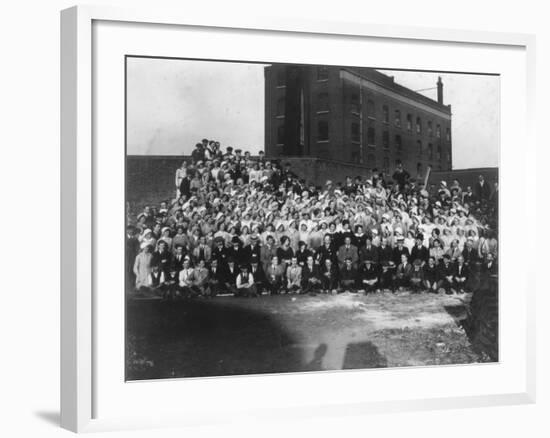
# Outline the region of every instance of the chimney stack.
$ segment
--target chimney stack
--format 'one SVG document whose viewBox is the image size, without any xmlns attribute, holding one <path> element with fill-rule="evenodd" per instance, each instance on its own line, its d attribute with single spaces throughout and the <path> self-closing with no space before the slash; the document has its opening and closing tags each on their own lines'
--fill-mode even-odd
<svg viewBox="0 0 550 438">
<path fill-rule="evenodd" d="M 443 84 L 440 76 L 438 77 L 437 86 L 437 102 L 442 105 L 443 105 Z"/>
</svg>

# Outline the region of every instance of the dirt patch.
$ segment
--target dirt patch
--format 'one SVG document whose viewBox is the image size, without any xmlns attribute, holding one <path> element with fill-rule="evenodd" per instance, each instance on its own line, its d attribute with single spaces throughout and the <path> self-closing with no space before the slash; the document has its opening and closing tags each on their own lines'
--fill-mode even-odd
<svg viewBox="0 0 550 438">
<path fill-rule="evenodd" d="M 457 322 L 456 315 L 449 311 L 461 305 L 461 300 L 451 296 L 425 294 L 411 295 L 376 294 L 367 296 L 347 293 L 339 295 L 262 297 L 255 299 L 239 299 L 228 297 L 192 302 L 130 302 L 128 306 L 128 329 L 131 342 L 127 355 L 129 365 L 128 379 L 268 373 L 469 363 L 482 361 L 473 349 L 463 329 Z"/>
</svg>

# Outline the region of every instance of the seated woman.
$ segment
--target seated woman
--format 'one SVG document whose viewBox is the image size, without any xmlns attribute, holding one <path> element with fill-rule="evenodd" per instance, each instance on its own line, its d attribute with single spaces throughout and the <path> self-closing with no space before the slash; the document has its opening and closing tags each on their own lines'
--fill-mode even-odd
<svg viewBox="0 0 550 438">
<path fill-rule="evenodd" d="M 290 238 L 286 235 L 281 237 L 281 244 L 279 248 L 277 248 L 277 256 L 280 262 L 287 265 L 290 265 L 292 257 L 294 256 L 294 252 L 290 246 Z"/>
</svg>

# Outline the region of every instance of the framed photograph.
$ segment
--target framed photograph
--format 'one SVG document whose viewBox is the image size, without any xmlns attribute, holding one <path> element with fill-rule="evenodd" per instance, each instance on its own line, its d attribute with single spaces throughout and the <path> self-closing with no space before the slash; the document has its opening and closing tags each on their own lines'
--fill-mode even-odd
<svg viewBox="0 0 550 438">
<path fill-rule="evenodd" d="M 517 199 L 534 204 L 534 174 L 527 157 L 533 156 L 534 36 L 267 18 L 228 21 L 216 16 L 80 7 L 62 11 L 62 426 L 75 432 L 534 402 L 534 272 L 527 257 L 518 257 L 517 224 L 534 221 L 534 209 L 517 209 Z M 521 242 L 521 253 L 534 249 L 534 242 Z"/>
</svg>

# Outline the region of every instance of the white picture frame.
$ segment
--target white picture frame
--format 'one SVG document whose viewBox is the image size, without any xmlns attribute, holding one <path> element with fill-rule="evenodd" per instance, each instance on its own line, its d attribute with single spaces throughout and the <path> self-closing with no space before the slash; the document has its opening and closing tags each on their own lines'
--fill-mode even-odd
<svg viewBox="0 0 550 438">
<path fill-rule="evenodd" d="M 129 23 L 136 25 L 170 25 L 194 27 L 204 30 L 230 28 L 253 33 L 268 31 L 297 35 L 318 34 L 384 38 L 405 41 L 452 43 L 514 48 L 524 52 L 527 84 L 525 95 L 526 116 L 525 131 L 525 149 L 534 152 L 535 144 L 532 125 L 534 118 L 534 35 L 379 25 L 358 22 L 352 23 L 241 16 L 230 21 L 213 13 L 207 16 L 194 15 L 179 11 L 163 11 L 156 8 L 135 10 L 90 6 L 77 6 L 61 12 L 61 304 L 61 427 L 77 432 L 197 424 L 210 422 L 208 415 L 185 416 L 181 411 L 168 414 L 156 412 L 148 418 L 126 416 L 98 416 L 97 393 L 97 338 L 94 331 L 94 313 L 97 309 L 94 293 L 97 282 L 95 264 L 97 205 L 102 202 L 93 187 L 97 163 L 93 145 L 95 112 L 94 81 L 95 68 L 93 64 L 95 45 L 94 22 Z M 395 399 L 364 402 L 358 401 L 330 404 L 325 400 L 317 400 L 292 411 L 293 417 L 308 417 L 313 415 L 359 415 L 376 412 L 395 412 L 418 409 L 433 409 L 533 403 L 535 399 L 535 309 L 535 272 L 527 271 L 521 276 L 525 289 L 525 351 L 519 352 L 525 360 L 525 373 L 522 388 L 512 392 L 416 399 Z M 217 422 L 229 421 L 234 414 L 214 410 Z M 529 175 L 521 165 L 520 172 L 524 172 L 527 181 L 534 181 L 536 177 L 532 169 Z M 501 178 L 505 179 L 511 173 L 502 162 Z M 524 213 L 527 218 L 535 218 L 533 209 Z M 291 413 L 282 406 L 276 415 Z M 525 193 L 526 198 L 534 199 L 535 193 Z M 265 379 L 261 377 L 242 377 L 241 379 Z M 361 374 L 354 374 L 358 380 Z"/>
</svg>

